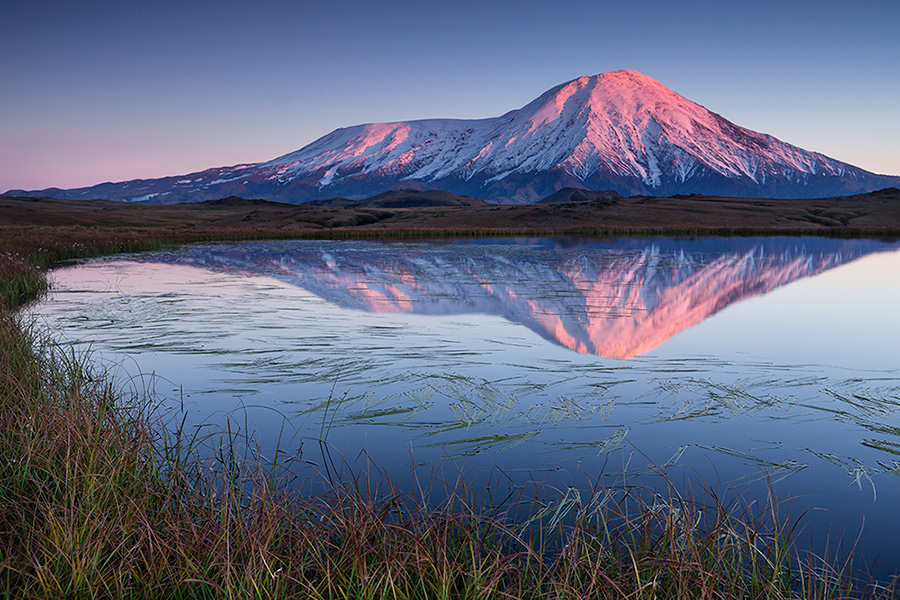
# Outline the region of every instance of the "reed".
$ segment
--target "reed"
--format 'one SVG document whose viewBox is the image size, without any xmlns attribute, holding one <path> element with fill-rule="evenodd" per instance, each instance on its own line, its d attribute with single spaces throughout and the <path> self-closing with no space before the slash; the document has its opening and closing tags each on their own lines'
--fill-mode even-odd
<svg viewBox="0 0 900 600">
<path fill-rule="evenodd" d="M 687 495 L 670 486 L 667 496 L 628 487 L 521 494 L 494 506 L 456 475 L 415 487 L 440 493 L 404 493 L 377 470 L 352 474 L 346 468 L 311 477 L 287 460 L 273 461 L 237 449 L 251 445 L 228 430 L 189 437 L 141 391 L 118 386 L 85 355 L 63 349 L 11 309 L 47 288 L 40 265 L 69 256 L 87 256 L 112 246 L 99 244 L 75 248 L 60 247 L 0 262 L 3 300 L 0 312 L 0 593 L 9 598 L 246 598 L 376 599 L 597 598 L 892 598 L 896 586 L 878 587 L 854 579 L 851 560 L 837 561 L 799 552 L 793 542 L 798 522 L 781 516 L 782 505 L 772 499 L 765 508 L 721 499 L 723 494 L 708 488 Z M 114 241 L 116 248 L 134 249 L 165 240 Z M 327 450 L 327 430 L 319 440 Z"/>
</svg>

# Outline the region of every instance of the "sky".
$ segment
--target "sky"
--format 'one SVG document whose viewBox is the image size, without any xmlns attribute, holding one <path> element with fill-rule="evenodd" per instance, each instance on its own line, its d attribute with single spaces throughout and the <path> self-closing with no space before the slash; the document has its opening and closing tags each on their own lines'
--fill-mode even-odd
<svg viewBox="0 0 900 600">
<path fill-rule="evenodd" d="M 643 1 L 557 0 L 553 2 L 469 0 L 437 3 L 401 0 L 375 2 L 258 0 L 194 0 L 188 3 L 165 0 L 0 0 L 0 190 L 82 187 L 104 182 L 185 174 L 219 166 L 266 161 L 298 149 L 336 128 L 364 123 L 431 118 L 489 118 L 520 108 L 553 86 L 586 75 L 627 68 L 637 70 L 737 124 L 878 173 L 900 174 L 900 1 L 876 0 Z"/>
</svg>

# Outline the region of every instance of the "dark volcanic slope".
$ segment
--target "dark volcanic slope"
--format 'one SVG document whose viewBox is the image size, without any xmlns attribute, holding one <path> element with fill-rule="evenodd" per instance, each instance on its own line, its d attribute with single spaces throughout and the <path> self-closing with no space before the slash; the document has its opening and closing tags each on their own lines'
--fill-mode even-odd
<svg viewBox="0 0 900 600">
<path fill-rule="evenodd" d="M 361 200 L 354 200 L 346 198 L 334 198 L 311 201 L 305 204 L 309 206 L 332 207 L 377 208 L 406 208 L 484 206 L 489 205 L 481 199 L 464 196 L 458 196 L 450 193 L 437 190 L 425 190 L 404 189 L 391 191 Z"/>
<path fill-rule="evenodd" d="M 296 151 L 267 162 L 212 169 L 182 176 L 104 184 L 75 190 L 13 191 L 10 195 L 33 195 L 83 199 L 100 198 L 159 203 L 193 202 L 235 195 L 295 203 L 339 197 L 355 200 L 395 189 L 436 189 L 499 203 L 533 203 L 566 187 L 596 190 L 614 190 L 623 195 L 665 196 L 690 193 L 756 197 L 822 197 L 860 193 L 888 187 L 900 187 L 900 177 L 873 174 L 862 169 L 739 126 L 672 91 L 660 83 L 635 71 L 624 70 L 576 79 L 549 90 L 524 107 L 495 118 L 475 120 L 437 119 L 389 123 L 375 123 L 339 129 Z"/>
<path fill-rule="evenodd" d="M 613 190 L 601 191 L 593 191 L 574 188 L 564 188 L 539 201 L 539 203 L 581 202 L 588 201 L 612 201 L 621 199 L 624 197 Z"/>
</svg>

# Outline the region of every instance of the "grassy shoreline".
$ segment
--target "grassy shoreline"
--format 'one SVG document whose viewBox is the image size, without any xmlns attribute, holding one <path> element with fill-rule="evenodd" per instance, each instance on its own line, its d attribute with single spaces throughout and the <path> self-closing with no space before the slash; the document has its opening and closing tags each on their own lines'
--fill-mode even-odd
<svg viewBox="0 0 900 600">
<path fill-rule="evenodd" d="M 173 235 L 151 230 L 70 230 L 69 236 L 6 238 L 0 250 L 0 522 L 0 590 L 7 597 L 164 598 L 802 598 L 893 597 L 894 588 L 875 588 L 851 579 L 851 561 L 837 563 L 798 553 L 790 540 L 796 524 L 782 519 L 776 501 L 764 508 L 723 502 L 711 489 L 694 498 L 677 495 L 612 497 L 600 488 L 595 495 L 550 506 L 533 503 L 525 521 L 512 522 L 503 510 L 473 502 L 465 486 L 448 489 L 448 500 L 435 506 L 428 498 L 402 495 L 387 484 L 373 490 L 361 478 L 336 483 L 325 494 L 308 494 L 289 484 L 290 465 L 274 476 L 272 464 L 231 458 L 212 460 L 166 436 L 149 400 L 122 390 L 85 357 L 64 352 L 22 320 L 15 309 L 46 291 L 45 269 L 58 261 L 200 241 L 273 238 L 246 231 L 207 231 Z M 559 522 L 562 507 L 570 512 Z"/>
</svg>

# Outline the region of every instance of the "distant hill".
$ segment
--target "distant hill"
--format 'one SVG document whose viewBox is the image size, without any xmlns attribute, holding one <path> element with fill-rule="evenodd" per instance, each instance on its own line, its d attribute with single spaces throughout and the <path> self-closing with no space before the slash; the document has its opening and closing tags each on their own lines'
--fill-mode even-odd
<svg viewBox="0 0 900 600">
<path fill-rule="evenodd" d="M 539 201 L 539 203 L 585 202 L 596 201 L 616 201 L 625 197 L 613 190 L 599 191 L 593 191 L 576 188 L 571 188 L 567 187 L 562 189 Z"/>
<path fill-rule="evenodd" d="M 274 202 L 262 199 L 250 199 L 237 196 L 230 196 L 230 197 L 212 200 L 203 201 L 201 204 L 213 207 L 233 207 L 272 208 L 284 206 L 284 203 Z"/>
<path fill-rule="evenodd" d="M 340 207 L 282 203 L 233 197 L 186 204 L 168 205 L 100 200 L 74 200 L 0 195 L 0 238 L 8 242 L 23 233 L 21 226 L 83 227 L 102 232 L 106 228 L 154 228 L 172 232 L 206 232 L 202 235 L 214 238 L 226 231 L 253 230 L 253 235 L 282 237 L 338 228 L 375 229 L 388 236 L 393 232 L 482 232 L 495 231 L 501 235 L 532 232 L 579 235 L 591 230 L 632 235 L 637 231 L 663 235 L 728 235 L 735 230 L 743 235 L 769 232 L 784 235 L 898 236 L 900 231 L 900 188 L 888 188 L 866 194 L 812 199 L 746 198 L 700 195 L 659 197 L 637 196 L 616 199 L 610 194 L 597 195 L 569 190 L 555 196 L 565 202 L 545 202 L 523 205 L 491 205 L 469 198 L 470 206 L 441 205 L 388 208 L 361 205 Z"/>
<path fill-rule="evenodd" d="M 445 191 L 433 190 L 402 189 L 390 191 L 360 200 L 355 200 L 339 197 L 312 201 L 304 203 L 311 206 L 330 207 L 363 208 L 412 208 L 466 206 L 485 206 L 489 204 L 480 199 L 466 196 L 458 196 Z"/>
</svg>

